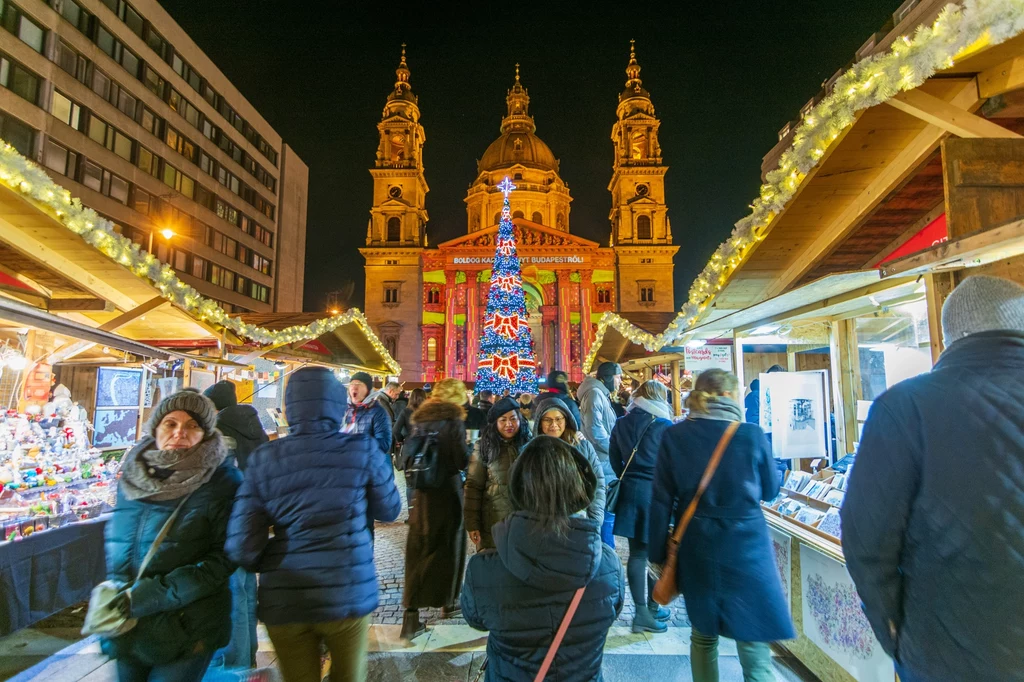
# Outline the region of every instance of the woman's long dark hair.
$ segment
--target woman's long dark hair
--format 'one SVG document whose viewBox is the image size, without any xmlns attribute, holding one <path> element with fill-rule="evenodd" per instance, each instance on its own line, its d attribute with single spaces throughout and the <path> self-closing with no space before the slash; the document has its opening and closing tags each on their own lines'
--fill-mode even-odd
<svg viewBox="0 0 1024 682">
<path fill-rule="evenodd" d="M 516 460 L 510 472 L 509 496 L 514 511 L 526 511 L 537 515 L 544 526 L 562 534 L 566 532 L 570 515 L 588 507 L 592 498 L 581 470 L 581 464 L 572 453 L 570 446 L 560 439 L 541 435 L 530 441 Z"/>
<path fill-rule="evenodd" d="M 502 447 L 514 447 L 517 453 L 530 441 L 532 436 L 528 422 L 519 413 L 519 431 L 507 442 L 499 433 L 496 422 L 489 423 L 482 431 L 480 437 L 481 445 L 480 450 L 481 458 L 485 464 L 489 464 L 499 456 Z"/>
<path fill-rule="evenodd" d="M 421 388 L 416 388 L 411 391 L 408 406 L 413 411 L 420 407 L 427 398 L 426 392 Z"/>
</svg>

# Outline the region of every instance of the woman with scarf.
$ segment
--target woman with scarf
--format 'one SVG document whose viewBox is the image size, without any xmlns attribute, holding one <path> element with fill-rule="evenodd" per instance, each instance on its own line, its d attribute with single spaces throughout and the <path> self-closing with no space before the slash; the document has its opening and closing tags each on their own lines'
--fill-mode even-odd
<svg viewBox="0 0 1024 682">
<path fill-rule="evenodd" d="M 594 470 L 596 485 L 593 499 L 587 508 L 587 517 L 603 524 L 606 502 L 606 483 L 602 465 L 592 444 L 587 441 L 578 430 L 578 425 L 566 404 L 558 398 L 552 397 L 542 400 L 536 407 L 536 417 L 534 428 L 538 436 L 545 435 L 560 439 L 576 449 L 588 462 Z"/>
<path fill-rule="evenodd" d="M 488 422 L 475 446 L 469 463 L 465 488 L 464 520 L 466 529 L 477 550 L 491 549 L 495 547 L 491 532 L 492 526 L 507 517 L 512 511 L 508 490 L 509 472 L 520 451 L 531 438 L 529 424 L 521 417 L 519 404 L 511 398 L 503 397 L 489 409 L 487 418 Z"/>
<path fill-rule="evenodd" d="M 243 478 L 239 469 L 224 460 L 227 452 L 220 432 L 216 430 L 217 412 L 213 403 L 199 392 L 181 391 L 161 400 L 146 425 L 144 437 L 124 456 L 114 512 L 105 529 L 107 579 L 127 584 L 135 578 L 141 562 L 176 509 L 180 510 L 141 578 L 124 594 L 121 609 L 138 624 L 127 633 L 102 640 L 103 652 L 116 659 L 119 682 L 144 682 L 148 680 L 201 681 L 215 651 L 227 644 L 231 633 L 231 594 L 228 581 L 235 567 L 224 552 L 226 530 L 235 494 Z"/>
<path fill-rule="evenodd" d="M 671 612 L 657 605 L 652 598 L 654 582 L 647 574 L 649 514 L 653 491 L 654 472 L 658 451 L 665 431 L 672 426 L 667 390 L 663 384 L 654 379 L 644 383 L 634 392 L 625 416 L 617 420 L 611 434 L 609 449 L 609 462 L 619 479 L 618 501 L 615 511 L 614 535 L 628 539 L 629 555 L 627 566 L 627 580 L 637 610 L 632 625 L 633 632 L 666 633 Z"/>
<path fill-rule="evenodd" d="M 669 529 L 693 498 L 713 453 L 731 422 L 741 422 L 727 446 L 678 547 L 677 584 L 681 586 L 692 628 L 690 656 L 694 682 L 718 682 L 718 636 L 735 639 L 745 680 L 774 680 L 768 642 L 796 637 L 759 502 L 773 499 L 780 489 L 770 448 L 760 426 L 744 423 L 736 375 L 714 368 L 700 374 L 686 404 L 690 411 L 687 420 L 668 429 L 663 436 L 655 470 L 649 534 L 650 560 L 655 565 L 664 563 Z"/>
</svg>

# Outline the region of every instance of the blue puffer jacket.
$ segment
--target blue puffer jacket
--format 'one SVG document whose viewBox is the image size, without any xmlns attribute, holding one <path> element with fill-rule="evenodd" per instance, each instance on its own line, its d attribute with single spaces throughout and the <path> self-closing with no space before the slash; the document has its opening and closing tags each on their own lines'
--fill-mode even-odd
<svg viewBox="0 0 1024 682">
<path fill-rule="evenodd" d="M 368 403 L 347 405 L 342 423 L 343 429 L 346 433 L 361 433 L 370 436 L 384 453 L 390 453 L 392 444 L 392 422 L 388 413 L 382 405 L 378 404 L 377 400 L 373 400 Z"/>
<path fill-rule="evenodd" d="M 909 680 L 942 680 L 1001 681 L 1024 680 L 1024 387 L 1024 333 L 986 332 L 955 341 L 943 354 L 931 372 L 895 385 L 874 402 L 865 427 L 842 513 L 843 551 L 869 620 L 885 651 L 897 659 Z"/>
<path fill-rule="evenodd" d="M 190 657 L 197 653 L 214 651 L 228 643 L 230 632 L 231 594 L 229 588 L 229 578 L 235 567 L 224 552 L 225 535 L 232 504 L 243 474 L 233 465 L 225 462 L 213 474 L 210 480 L 191 495 L 148 567 L 144 576 L 132 590 L 132 616 L 139 619 L 137 626 L 123 636 L 102 640 L 103 652 L 116 659 L 129 659 L 144 665 L 160 665 Z M 105 528 L 105 547 L 108 579 L 126 583 L 134 579 L 141 562 L 180 500 L 158 502 L 126 499 L 119 489 L 115 509 Z M 147 437 L 135 447 L 154 447 L 152 438 Z"/>
<path fill-rule="evenodd" d="M 588 682 L 601 679 L 601 668 L 607 632 L 621 610 L 624 598 L 623 567 L 614 550 L 601 542 L 599 523 L 587 518 L 573 517 L 566 536 L 544 528 L 537 518 L 526 512 L 516 512 L 493 527 L 493 535 L 497 549 L 480 552 L 469 560 L 461 601 L 464 616 L 471 627 L 488 632 L 486 682 L 532 682 L 535 677 L 577 589 L 586 585 L 585 592 L 547 676 L 548 680 L 563 682 Z M 585 459 L 579 452 L 573 452 L 580 462 Z"/>
<path fill-rule="evenodd" d="M 249 463 L 228 530 L 227 553 L 242 566 L 260 573 L 258 616 L 269 625 L 322 622 L 365 616 L 377 607 L 379 597 L 368 518 L 392 522 L 400 513 L 401 503 L 389 459 L 366 434 L 341 434 L 338 429 L 345 411 L 345 390 L 331 372 L 323 368 L 305 368 L 293 374 L 287 385 L 285 400 L 291 435 L 261 446 L 249 457 Z"/>
</svg>

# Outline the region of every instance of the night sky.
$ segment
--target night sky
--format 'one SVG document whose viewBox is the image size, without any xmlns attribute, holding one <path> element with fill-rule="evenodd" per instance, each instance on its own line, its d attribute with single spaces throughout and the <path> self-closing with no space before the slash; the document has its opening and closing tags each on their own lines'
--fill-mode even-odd
<svg viewBox="0 0 1024 682">
<path fill-rule="evenodd" d="M 431 245 L 467 233 L 464 194 L 476 175 L 476 161 L 497 135 L 516 61 L 529 92 L 538 135 L 553 149 L 572 196 L 570 232 L 608 244 L 612 147 L 610 137 L 619 92 L 623 90 L 630 38 L 635 38 L 643 82 L 661 120 L 660 141 L 668 171 L 665 188 L 675 243 L 680 246 L 675 269 L 676 308 L 682 305 L 691 282 L 758 193 L 761 158 L 775 145 L 778 131 L 892 14 L 900 0 L 800 0 L 590 4 L 522 3 L 457 5 L 381 3 L 161 0 L 162 4 L 310 167 L 305 290 L 305 310 L 323 310 L 325 293 L 355 280 L 354 304 L 363 307 L 363 261 L 357 250 L 364 244 L 371 200 L 370 173 L 378 142 L 376 126 L 394 81 L 401 43 L 407 42 L 413 92 L 417 94 L 427 137 L 424 154 Z M 597 6 L 615 8 L 595 14 Z"/>
</svg>

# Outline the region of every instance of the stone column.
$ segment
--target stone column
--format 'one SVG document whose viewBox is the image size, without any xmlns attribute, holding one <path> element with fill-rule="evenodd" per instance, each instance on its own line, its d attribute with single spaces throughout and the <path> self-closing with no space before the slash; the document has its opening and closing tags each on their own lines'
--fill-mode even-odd
<svg viewBox="0 0 1024 682">
<path fill-rule="evenodd" d="M 545 375 L 556 368 L 555 363 L 556 328 L 557 307 L 550 305 L 541 306 L 542 317 L 543 339 L 543 358 L 537 358 L 543 362 L 543 371 Z"/>
<path fill-rule="evenodd" d="M 477 272 L 467 272 L 467 280 L 472 277 L 472 281 L 467 281 L 466 328 L 467 349 L 466 366 L 466 380 L 474 381 L 478 367 L 478 354 L 481 335 L 481 326 L 480 305 L 478 296 L 480 287 L 476 280 Z M 486 311 L 486 297 L 483 304 Z"/>
<path fill-rule="evenodd" d="M 570 335 L 571 329 L 570 312 L 571 289 L 573 284 L 570 280 L 570 272 L 566 270 L 556 270 L 557 280 L 557 351 L 556 368 L 571 375 L 570 360 Z"/>
<path fill-rule="evenodd" d="M 594 338 L 593 327 L 591 320 L 592 305 L 593 301 L 592 278 L 592 271 L 580 271 L 580 294 L 581 341 L 581 358 L 585 359 L 588 355 Z"/>
<path fill-rule="evenodd" d="M 456 286 L 455 282 L 456 272 L 445 270 L 445 276 L 446 280 L 445 295 L 444 358 L 443 377 L 452 377 L 456 362 L 456 353 L 455 342 L 457 329 L 455 325 L 456 304 Z"/>
</svg>

